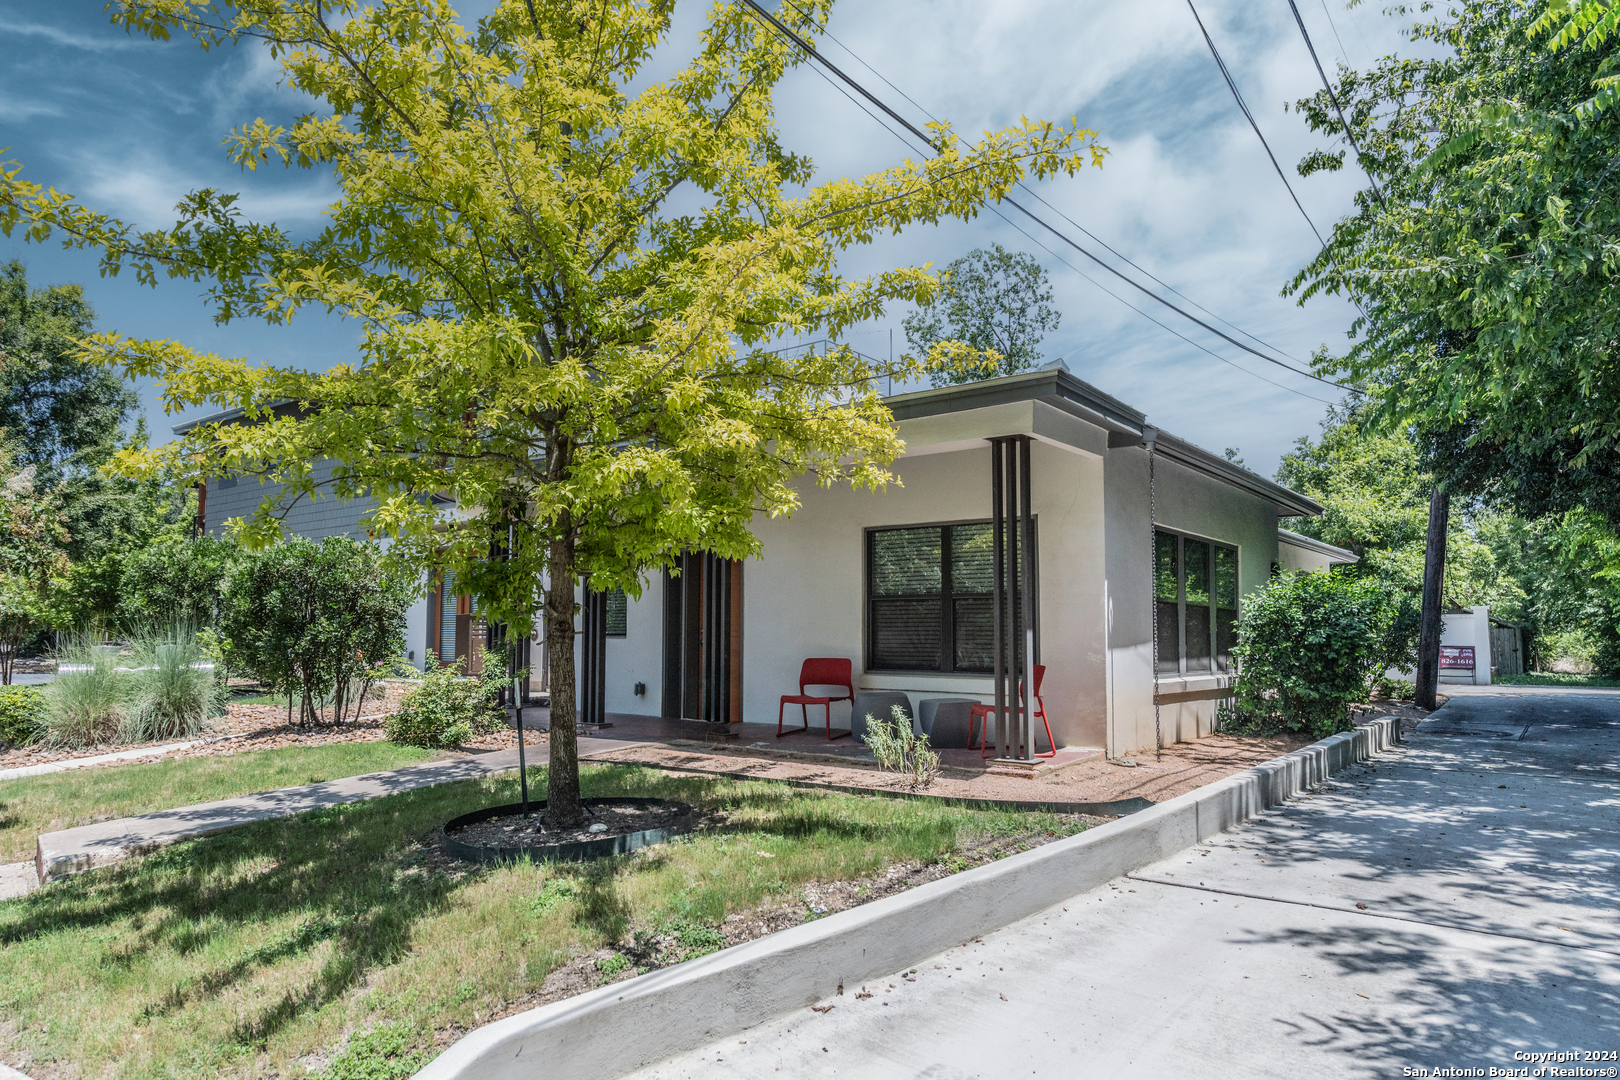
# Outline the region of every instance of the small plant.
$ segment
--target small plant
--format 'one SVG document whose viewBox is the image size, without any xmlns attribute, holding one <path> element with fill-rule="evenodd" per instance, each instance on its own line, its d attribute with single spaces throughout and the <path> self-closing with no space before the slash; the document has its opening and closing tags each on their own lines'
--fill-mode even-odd
<svg viewBox="0 0 1620 1080">
<path fill-rule="evenodd" d="M 460 661 L 442 667 L 432 661 L 420 684 L 406 695 L 397 711 L 384 721 L 385 736 L 393 742 L 430 748 L 453 747 L 500 729 L 506 722 L 506 711 L 497 701 L 506 681 L 502 667 L 487 656 L 483 674 L 477 678 L 464 678 Z"/>
<path fill-rule="evenodd" d="M 344 1049 L 319 1076 L 323 1080 L 401 1080 L 414 1074 L 432 1058 L 432 1052 L 415 1048 L 416 1032 L 407 1021 L 399 1021 L 391 1024 L 385 1024 L 352 1038 Z"/>
<path fill-rule="evenodd" d="M 577 884 L 570 878 L 555 878 L 545 882 L 539 892 L 532 896 L 524 898 L 523 902 L 529 913 L 534 916 L 543 916 L 565 902 L 574 899 L 578 893 Z"/>
<path fill-rule="evenodd" d="M 631 961 L 621 953 L 614 953 L 606 957 L 600 958 L 595 961 L 595 966 L 602 975 L 611 978 L 629 969 L 632 965 Z"/>
<path fill-rule="evenodd" d="M 1392 700 L 1412 699 L 1415 694 L 1415 684 L 1404 680 L 1390 678 L 1386 676 L 1380 676 L 1377 680 L 1377 689 L 1380 694 Z"/>
<path fill-rule="evenodd" d="M 70 636 L 57 654 L 57 673 L 45 692 L 44 741 L 54 746 L 78 748 L 111 742 L 124 726 L 130 687 L 129 681 L 119 669 L 122 663 L 118 646 L 104 644 L 88 634 Z"/>
<path fill-rule="evenodd" d="M 914 733 L 911 719 L 898 704 L 892 707 L 892 721 L 878 720 L 868 713 L 865 740 L 882 769 L 900 774 L 910 788 L 919 789 L 928 787 L 939 774 L 939 755 L 929 747 L 928 735 Z"/>
<path fill-rule="evenodd" d="M 208 719 L 222 714 L 226 693 L 215 662 L 208 657 L 208 642 L 202 641 L 194 627 L 185 623 L 177 623 L 162 631 L 147 630 L 137 635 L 133 647 L 134 663 L 127 675 L 130 685 L 122 735 L 124 741 L 136 743 L 191 736 L 199 733 Z"/>
<path fill-rule="evenodd" d="M 718 928 L 708 924 L 686 919 L 679 919 L 670 922 L 661 928 L 664 935 L 673 939 L 673 962 L 682 962 L 716 952 L 726 946 L 724 935 Z"/>
<path fill-rule="evenodd" d="M 39 738 L 44 727 L 45 711 L 44 695 L 37 687 L 16 685 L 0 687 L 0 748 L 8 749 L 30 745 Z"/>
</svg>

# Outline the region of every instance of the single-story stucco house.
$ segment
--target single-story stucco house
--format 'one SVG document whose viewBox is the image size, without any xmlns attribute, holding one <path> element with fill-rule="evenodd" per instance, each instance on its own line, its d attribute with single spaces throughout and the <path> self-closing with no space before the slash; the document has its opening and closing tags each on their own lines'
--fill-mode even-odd
<svg viewBox="0 0 1620 1080">
<path fill-rule="evenodd" d="M 1278 518 L 1321 514 L 1314 501 L 1150 425 L 1141 413 L 1076 378 L 1059 362 L 1040 371 L 888 397 L 905 450 L 892 468 L 899 481 L 880 493 L 802 485 L 802 505 L 790 518 L 756 520 L 760 555 L 738 563 L 696 553 L 646 586 L 641 597 L 593 596 L 582 608 L 582 700 L 587 711 L 775 723 L 783 695 L 799 694 L 800 667 L 807 658 L 848 659 L 856 690 L 904 692 L 912 702 L 946 696 L 996 701 L 998 655 L 1003 698 L 1019 696 L 1019 674 L 1045 666 L 1041 696 L 1057 746 L 1103 748 L 1113 757 L 1207 734 L 1229 689 L 1239 599 L 1280 569 L 1314 569 L 1355 559 L 1351 553 L 1278 528 Z M 441 585 L 410 613 L 411 659 L 452 659 L 476 651 L 476 604 Z M 356 533 L 366 505 L 325 500 L 296 506 L 286 519 L 290 531 L 311 537 Z M 256 482 L 210 481 L 206 496 L 208 531 L 252 509 L 264 492 Z M 850 706 L 832 706 L 833 728 L 850 727 Z"/>
</svg>

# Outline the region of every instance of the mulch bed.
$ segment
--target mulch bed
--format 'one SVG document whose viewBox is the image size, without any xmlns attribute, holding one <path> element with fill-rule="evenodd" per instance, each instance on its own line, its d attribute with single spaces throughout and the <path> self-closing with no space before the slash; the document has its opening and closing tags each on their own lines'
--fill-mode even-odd
<svg viewBox="0 0 1620 1080">
<path fill-rule="evenodd" d="M 601 839 L 665 827 L 674 824 L 686 808 L 676 803 L 647 804 L 627 801 L 623 802 L 597 802 L 585 805 L 586 822 L 578 827 L 559 829 L 546 827 L 538 811 L 526 819 L 520 816 L 506 816 L 489 819 L 459 828 L 451 834 L 463 843 L 486 847 L 515 847 L 519 845 L 542 845 Z"/>
</svg>

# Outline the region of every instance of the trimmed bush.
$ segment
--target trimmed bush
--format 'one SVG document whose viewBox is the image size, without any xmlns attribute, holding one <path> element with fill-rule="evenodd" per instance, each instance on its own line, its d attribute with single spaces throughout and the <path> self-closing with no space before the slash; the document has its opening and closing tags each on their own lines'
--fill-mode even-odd
<svg viewBox="0 0 1620 1080">
<path fill-rule="evenodd" d="M 39 738 L 44 725 L 44 695 L 38 687 L 13 685 L 0 687 L 0 750 L 30 745 Z"/>
<path fill-rule="evenodd" d="M 496 702 L 506 680 L 502 667 L 487 656 L 484 671 L 479 678 L 463 678 L 461 661 L 441 667 L 431 661 L 421 683 L 405 696 L 399 709 L 384 721 L 385 736 L 392 742 L 430 748 L 455 747 L 473 738 L 498 731 L 506 722 L 506 710 Z"/>
<path fill-rule="evenodd" d="M 405 616 L 414 588 L 404 581 L 385 577 L 377 548 L 332 536 L 317 544 L 300 538 L 238 557 L 226 584 L 219 630 L 231 671 L 250 675 L 276 695 L 288 694 L 300 701 L 301 723 L 317 722 L 322 704 L 330 702 L 334 721 L 358 715 L 367 690 L 403 649 Z"/>
<path fill-rule="evenodd" d="M 1372 681 L 1381 674 L 1400 635 L 1391 631 L 1401 615 L 1402 598 L 1376 580 L 1351 576 L 1337 571 L 1281 574 L 1243 599 L 1235 657 L 1239 662 L 1234 730 L 1258 734 L 1297 732 L 1319 738 L 1351 728 L 1348 704 L 1367 700 Z"/>
</svg>

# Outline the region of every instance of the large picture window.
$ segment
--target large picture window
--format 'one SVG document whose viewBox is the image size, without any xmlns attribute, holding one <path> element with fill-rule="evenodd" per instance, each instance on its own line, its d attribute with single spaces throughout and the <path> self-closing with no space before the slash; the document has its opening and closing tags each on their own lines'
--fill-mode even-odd
<svg viewBox="0 0 1620 1080">
<path fill-rule="evenodd" d="M 1170 674 L 1231 671 L 1238 618 L 1238 554 L 1235 548 L 1163 530 L 1155 530 L 1154 585 L 1157 614 L 1158 671 Z"/>
<path fill-rule="evenodd" d="M 868 629 L 867 666 L 869 670 L 985 673 L 993 670 L 993 532 L 989 521 L 951 525 L 871 530 L 867 533 Z"/>
</svg>

